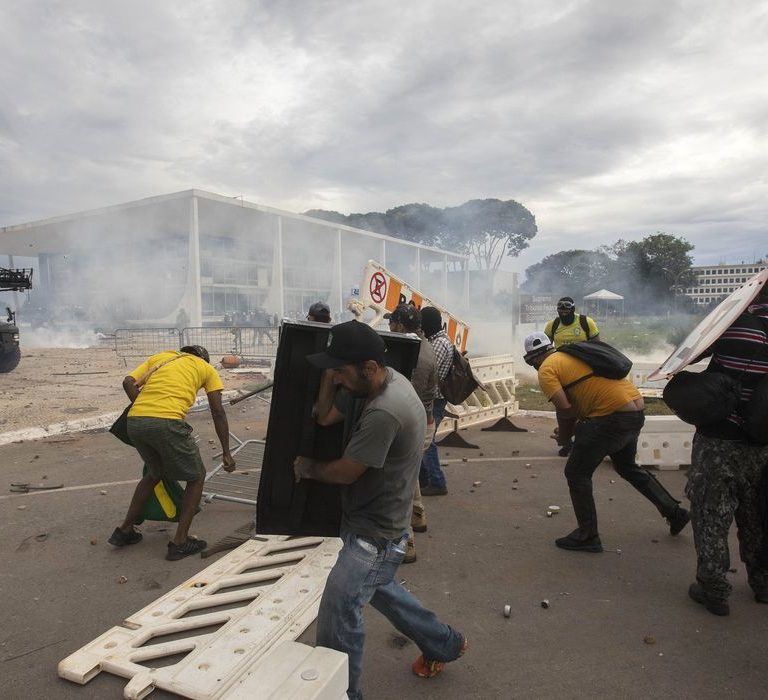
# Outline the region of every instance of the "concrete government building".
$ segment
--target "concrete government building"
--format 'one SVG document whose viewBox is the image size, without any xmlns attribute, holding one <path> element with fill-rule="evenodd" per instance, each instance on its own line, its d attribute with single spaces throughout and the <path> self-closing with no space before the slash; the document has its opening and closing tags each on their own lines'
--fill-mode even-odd
<svg viewBox="0 0 768 700">
<path fill-rule="evenodd" d="M 0 255 L 8 255 L 10 264 L 21 258 L 37 258 L 29 305 L 64 314 L 75 308 L 81 319 L 114 327 L 121 324 L 172 325 L 182 309 L 192 327 L 220 321 L 225 314 L 259 312 L 303 319 L 310 304 L 321 299 L 329 304 L 335 319 L 339 319 L 354 289 L 360 286 L 363 269 L 369 259 L 377 260 L 395 274 L 459 315 L 467 308 L 470 293 L 467 257 L 386 236 L 198 190 L 186 191 L 29 223 L 0 228 Z"/>
<path fill-rule="evenodd" d="M 760 260 L 756 262 L 735 264 L 721 263 L 717 265 L 701 266 L 695 266 L 691 268 L 695 279 L 693 285 L 684 288 L 684 294 L 692 300 L 696 306 L 705 306 L 719 302 L 742 285 L 757 273 L 768 268 L 768 261 Z"/>
</svg>

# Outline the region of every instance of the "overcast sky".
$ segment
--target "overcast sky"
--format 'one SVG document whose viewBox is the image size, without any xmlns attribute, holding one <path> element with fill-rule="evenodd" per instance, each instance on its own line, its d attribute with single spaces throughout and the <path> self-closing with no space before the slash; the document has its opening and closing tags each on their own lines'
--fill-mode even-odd
<svg viewBox="0 0 768 700">
<path fill-rule="evenodd" d="M 751 261 L 768 254 L 768 1 L 646 0 L 635 3 L 576 0 L 485 0 L 481 2 L 337 0 L 208 1 L 0 0 L 0 226 L 192 188 L 203 189 L 293 211 L 320 208 L 349 212 L 381 211 L 411 201 L 451 207 L 472 198 L 516 199 L 533 211 L 540 229 L 529 250 L 512 266 L 521 269 L 560 249 L 596 247 L 620 238 L 638 239 L 659 230 L 683 236 L 695 245 L 696 263 Z"/>
</svg>

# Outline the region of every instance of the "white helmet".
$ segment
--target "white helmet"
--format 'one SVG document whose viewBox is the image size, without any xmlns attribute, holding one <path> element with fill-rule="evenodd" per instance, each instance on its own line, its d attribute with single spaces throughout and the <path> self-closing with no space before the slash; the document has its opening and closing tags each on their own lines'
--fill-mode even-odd
<svg viewBox="0 0 768 700">
<path fill-rule="evenodd" d="M 525 351 L 524 360 L 527 364 L 532 359 L 541 354 L 550 350 L 554 347 L 549 337 L 541 331 L 537 331 L 527 336 L 524 342 Z"/>
</svg>

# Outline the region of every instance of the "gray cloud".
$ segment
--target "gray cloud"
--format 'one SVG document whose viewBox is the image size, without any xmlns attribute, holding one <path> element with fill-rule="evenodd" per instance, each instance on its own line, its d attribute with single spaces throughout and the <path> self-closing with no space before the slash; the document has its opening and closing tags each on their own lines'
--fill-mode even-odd
<svg viewBox="0 0 768 700">
<path fill-rule="evenodd" d="M 317 207 L 351 211 L 383 210 L 413 200 L 447 207 L 475 197 L 516 198 L 535 212 L 541 232 L 515 266 L 522 267 L 562 248 L 588 247 L 663 230 L 688 237 L 701 262 L 765 254 L 768 189 L 765 178 L 768 89 L 762 75 L 767 56 L 768 3 L 752 0 L 735 6 L 722 0 L 627 3 L 503 0 L 449 5 L 441 2 L 241 1 L 103 3 L 0 0 L 0 35 L 5 59 L 0 66 L 0 89 L 5 98 L 0 117 L 0 224 L 9 224 L 197 186 L 296 211 Z"/>
</svg>

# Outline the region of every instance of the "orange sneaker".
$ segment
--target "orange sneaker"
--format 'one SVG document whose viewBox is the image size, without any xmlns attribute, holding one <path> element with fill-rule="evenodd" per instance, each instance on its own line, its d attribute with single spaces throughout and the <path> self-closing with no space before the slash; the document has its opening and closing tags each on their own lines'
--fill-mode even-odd
<svg viewBox="0 0 768 700">
<path fill-rule="evenodd" d="M 438 661 L 432 661 L 426 660 L 424 656 L 420 655 L 412 665 L 412 669 L 415 675 L 424 678 L 432 678 L 441 673 L 445 666 L 446 662 Z M 463 656 L 468 647 L 468 641 L 465 636 L 459 655 Z"/>
</svg>

